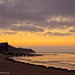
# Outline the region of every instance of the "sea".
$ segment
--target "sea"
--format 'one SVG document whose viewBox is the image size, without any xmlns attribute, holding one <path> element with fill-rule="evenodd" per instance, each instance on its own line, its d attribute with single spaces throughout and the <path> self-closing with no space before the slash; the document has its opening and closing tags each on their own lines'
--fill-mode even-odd
<svg viewBox="0 0 75 75">
<path fill-rule="evenodd" d="M 23 62 L 31 64 L 39 65 L 43 65 L 47 67 L 48 68 L 49 67 L 53 67 L 65 69 L 71 70 L 75 70 L 75 53 L 71 52 L 73 53 L 35 53 L 40 55 L 36 56 L 38 55 L 32 56 L 24 56 L 14 57 L 12 58 L 16 61 Z"/>
</svg>

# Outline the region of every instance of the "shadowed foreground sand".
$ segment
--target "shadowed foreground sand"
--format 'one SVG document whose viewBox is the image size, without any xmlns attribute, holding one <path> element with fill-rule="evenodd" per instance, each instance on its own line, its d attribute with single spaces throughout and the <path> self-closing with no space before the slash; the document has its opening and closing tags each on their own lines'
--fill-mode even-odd
<svg viewBox="0 0 75 75">
<path fill-rule="evenodd" d="M 61 70 L 56 69 L 52 68 L 48 68 L 37 66 L 30 65 L 16 62 L 11 62 L 13 61 L 6 60 L 6 57 L 10 56 L 8 55 L 4 55 L 0 54 L 0 75 L 75 75 L 75 72 L 72 72 Z"/>
</svg>

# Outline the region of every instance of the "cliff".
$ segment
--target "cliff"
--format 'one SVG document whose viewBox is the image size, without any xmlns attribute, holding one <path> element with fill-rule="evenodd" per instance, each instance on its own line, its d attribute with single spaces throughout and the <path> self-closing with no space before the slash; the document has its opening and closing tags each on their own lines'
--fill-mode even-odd
<svg viewBox="0 0 75 75">
<path fill-rule="evenodd" d="M 25 54 L 30 53 L 34 53 L 36 52 L 31 49 L 19 48 L 14 47 L 8 44 L 8 42 L 2 42 L 4 43 L 0 43 L 0 53 L 5 54 Z"/>
<path fill-rule="evenodd" d="M 8 53 L 18 53 L 23 54 L 30 53 L 34 53 L 36 52 L 31 49 L 20 48 L 12 47 L 14 46 L 9 46 L 8 51 Z"/>
</svg>

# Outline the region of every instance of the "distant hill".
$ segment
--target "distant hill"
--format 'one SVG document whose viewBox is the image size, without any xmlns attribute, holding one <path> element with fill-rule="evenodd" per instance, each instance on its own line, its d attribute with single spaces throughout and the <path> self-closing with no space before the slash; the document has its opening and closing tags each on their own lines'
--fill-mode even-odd
<svg viewBox="0 0 75 75">
<path fill-rule="evenodd" d="M 14 46 L 9 46 L 8 51 L 8 53 L 19 53 L 23 54 L 28 53 L 34 53 L 36 52 L 31 49 L 20 48 L 12 47 Z"/>
</svg>

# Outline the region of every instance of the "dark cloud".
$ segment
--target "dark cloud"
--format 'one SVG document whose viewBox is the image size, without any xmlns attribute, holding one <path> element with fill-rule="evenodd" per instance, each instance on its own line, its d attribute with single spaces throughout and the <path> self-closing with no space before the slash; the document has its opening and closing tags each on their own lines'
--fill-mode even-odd
<svg viewBox="0 0 75 75">
<path fill-rule="evenodd" d="M 19 27 L 15 26 L 11 28 L 11 30 L 16 31 L 23 31 L 36 32 L 42 32 L 45 31 L 41 28 L 30 26 L 17 26 Z"/>
<path fill-rule="evenodd" d="M 62 33 L 56 32 L 52 33 L 54 32 L 48 32 L 43 35 L 57 35 L 62 36 L 71 35 L 67 33 Z"/>
<path fill-rule="evenodd" d="M 70 32 L 75 32 L 75 29 L 71 29 L 71 30 L 68 31 Z"/>
<path fill-rule="evenodd" d="M 64 28 L 62 29 L 66 28 L 64 26 L 68 27 L 70 26 L 75 27 L 75 2 L 74 0 L 17 0 L 19 1 L 15 0 L 0 0 L 0 29 L 9 29 L 15 31 L 25 31 L 36 32 L 40 31 L 38 32 L 42 32 L 44 31 L 43 28 L 62 28 L 60 29 Z M 58 19 L 60 20 L 59 22 L 56 18 L 55 21 L 52 17 L 58 18 L 58 16 L 59 16 L 63 17 Z M 13 24 L 20 24 L 18 23 L 22 24 L 19 26 L 15 26 L 14 28 Z M 50 19 L 50 20 L 48 23 L 47 20 Z M 29 25 L 33 24 L 32 27 Z M 23 25 L 22 23 L 24 22 L 25 24 Z M 28 27 L 27 25 L 28 23 Z M 39 29 L 38 27 L 39 25 Z M 63 35 L 65 35 L 64 33 Z"/>
<path fill-rule="evenodd" d="M 2 32 L 5 34 L 16 34 L 18 32 Z"/>
</svg>

